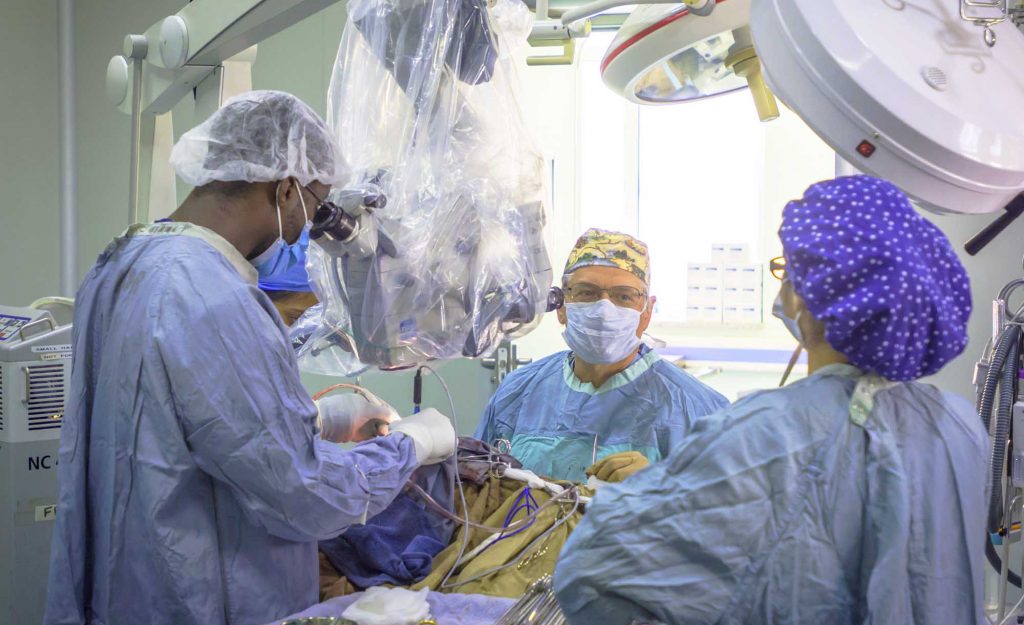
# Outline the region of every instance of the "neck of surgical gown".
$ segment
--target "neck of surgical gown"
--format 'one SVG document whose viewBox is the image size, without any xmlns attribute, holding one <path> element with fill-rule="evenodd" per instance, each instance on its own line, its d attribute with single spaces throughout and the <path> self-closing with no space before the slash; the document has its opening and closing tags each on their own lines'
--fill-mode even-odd
<svg viewBox="0 0 1024 625">
<path fill-rule="evenodd" d="M 978 625 L 987 622 L 982 611 L 988 437 L 974 409 L 963 400 L 920 383 L 890 383 L 866 377 L 849 365 L 833 365 L 784 388 L 755 394 L 699 422 L 665 461 L 600 491 L 563 551 L 554 576 L 559 601 L 571 625 L 658 620 L 670 625 L 796 623 L 840 625 Z"/>
<path fill-rule="evenodd" d="M 489 403 L 474 437 L 489 442 L 504 438 L 512 443 L 512 455 L 537 474 L 563 480 L 586 481 L 585 470 L 595 461 L 612 454 L 627 451 L 639 451 L 654 463 L 666 456 L 691 428 L 694 420 L 728 404 L 725 398 L 679 368 L 665 361 L 644 345 L 636 360 L 622 372 L 611 377 L 599 388 L 579 380 L 573 371 L 571 352 L 558 353 L 516 370 L 505 379 Z"/>
<path fill-rule="evenodd" d="M 336 536 L 349 526 L 385 508 L 417 466 L 412 441 L 403 436 L 381 438 L 346 452 L 315 434 L 316 410 L 304 389 L 282 325 L 267 297 L 240 274 L 246 260 L 207 230 L 206 238 L 191 236 L 139 236 L 115 240 L 87 276 L 77 297 L 73 334 L 73 371 L 60 445 L 58 514 L 53 538 L 45 622 L 49 624 L 262 624 L 309 607 L 318 599 L 316 540 Z"/>
</svg>

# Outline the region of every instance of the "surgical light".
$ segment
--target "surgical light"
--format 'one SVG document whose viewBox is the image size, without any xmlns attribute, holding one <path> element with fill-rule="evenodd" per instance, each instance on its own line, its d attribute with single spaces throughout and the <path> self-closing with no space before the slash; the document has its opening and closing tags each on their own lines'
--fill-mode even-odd
<svg viewBox="0 0 1024 625">
<path fill-rule="evenodd" d="M 633 102 L 648 104 L 682 102 L 738 89 L 750 82 L 762 119 L 772 118 L 773 93 L 800 116 L 837 154 L 861 171 L 891 180 L 925 207 L 939 212 L 984 213 L 1002 210 L 1024 189 L 1024 78 L 1024 37 L 1015 27 L 1022 13 L 1002 0 L 719 0 L 710 16 L 693 14 L 680 5 L 642 5 L 631 14 L 603 59 L 602 76 L 607 85 Z"/>
<path fill-rule="evenodd" d="M 702 15 L 683 5 L 644 5 L 633 11 L 621 28 L 601 63 L 602 79 L 613 90 L 638 104 L 669 104 L 721 94 L 751 86 L 760 118 L 767 121 L 778 117 L 778 109 L 761 76 L 760 64 L 752 43 L 749 25 L 751 0 L 719 0 L 710 15 Z"/>
<path fill-rule="evenodd" d="M 1009 21 L 979 23 L 993 33 L 989 35 L 959 14 L 957 4 L 946 0 L 893 0 L 861 2 L 838 0 L 759 0 L 752 6 L 751 27 L 768 84 L 781 100 L 797 112 L 838 154 L 862 171 L 891 180 L 926 207 L 943 212 L 984 213 L 1003 209 L 1024 187 L 1024 125 L 1019 114 L 1024 108 L 1024 38 Z"/>
</svg>

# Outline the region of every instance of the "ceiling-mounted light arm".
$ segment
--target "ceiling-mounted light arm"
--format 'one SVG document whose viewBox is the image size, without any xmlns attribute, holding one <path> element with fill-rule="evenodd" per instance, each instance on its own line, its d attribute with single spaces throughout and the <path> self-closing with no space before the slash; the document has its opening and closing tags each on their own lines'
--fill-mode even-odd
<svg viewBox="0 0 1024 625">
<path fill-rule="evenodd" d="M 717 4 L 717 0 L 683 0 L 683 4 L 686 4 L 691 14 L 704 17 L 712 14 Z"/>
<path fill-rule="evenodd" d="M 991 27 L 1007 20 L 1010 14 L 1009 0 L 959 0 L 960 15 L 961 19 L 972 23 L 984 29 L 983 35 L 985 43 L 991 48 L 996 44 L 996 36 Z M 976 9 L 989 10 L 997 12 L 988 16 L 971 15 L 969 9 Z"/>
<path fill-rule="evenodd" d="M 1018 28 L 1024 29 L 1024 0 L 1014 0 L 1012 4 L 1009 6 L 1008 13 L 1009 17 Z"/>
<path fill-rule="evenodd" d="M 224 62 L 270 36 L 339 1 L 334 0 L 196 0 L 187 4 L 177 13 L 154 24 L 141 35 L 132 35 L 136 41 L 147 44 L 147 50 L 138 58 L 112 59 L 108 71 L 108 89 L 115 103 L 122 104 L 126 98 L 132 77 L 128 75 L 128 62 L 142 68 L 141 113 L 146 114 L 161 114 L 169 111 Z"/>
<path fill-rule="evenodd" d="M 744 26 L 733 31 L 735 42 L 731 48 L 725 63 L 736 75 L 747 80 L 759 117 L 762 122 L 772 121 L 778 118 L 780 113 L 776 99 L 764 80 L 760 61 L 755 50 L 749 26 Z"/>
<path fill-rule="evenodd" d="M 573 23 L 566 23 L 550 17 L 548 0 L 536 0 L 536 18 L 527 42 L 534 47 L 562 47 L 562 55 L 544 55 L 527 57 L 527 64 L 531 66 L 550 65 L 572 65 L 575 55 L 575 39 L 589 36 L 591 29 L 590 19 L 578 20 Z"/>
<path fill-rule="evenodd" d="M 965 250 L 970 256 L 975 256 L 990 243 L 1012 223 L 1024 214 L 1024 193 L 1016 197 L 1010 204 L 1005 207 L 1004 212 L 992 223 L 965 243 Z"/>
<path fill-rule="evenodd" d="M 637 0 L 598 0 L 591 3 L 571 9 L 562 14 L 562 23 L 568 25 L 577 21 L 598 15 L 612 9 L 624 6 L 630 6 L 638 4 Z M 647 0 L 638 3 L 643 5 L 654 4 L 670 4 L 685 5 L 692 14 L 702 16 L 710 15 L 714 10 L 716 4 L 715 0 Z"/>
</svg>

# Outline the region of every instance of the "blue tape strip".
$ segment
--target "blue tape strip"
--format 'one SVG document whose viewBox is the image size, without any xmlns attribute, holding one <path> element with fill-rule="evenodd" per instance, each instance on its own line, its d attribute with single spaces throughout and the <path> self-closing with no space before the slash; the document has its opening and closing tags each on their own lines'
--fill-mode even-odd
<svg viewBox="0 0 1024 625">
<path fill-rule="evenodd" d="M 681 357 L 687 360 L 698 361 L 732 362 L 787 365 L 792 355 L 792 350 L 762 349 L 702 347 L 684 346 L 671 346 L 656 350 L 658 354 L 662 356 Z M 799 363 L 806 364 L 806 351 L 800 355 Z"/>
</svg>

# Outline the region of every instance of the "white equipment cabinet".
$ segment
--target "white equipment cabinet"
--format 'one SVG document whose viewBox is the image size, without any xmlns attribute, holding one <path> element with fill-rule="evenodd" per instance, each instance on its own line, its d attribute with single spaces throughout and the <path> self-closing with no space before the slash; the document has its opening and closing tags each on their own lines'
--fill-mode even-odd
<svg viewBox="0 0 1024 625">
<path fill-rule="evenodd" d="M 56 516 L 58 447 L 71 369 L 71 324 L 59 325 L 50 311 L 33 308 L 0 307 L 0 519 L 0 623 L 21 624 L 41 623 L 43 616 L 51 537 Z"/>
</svg>

